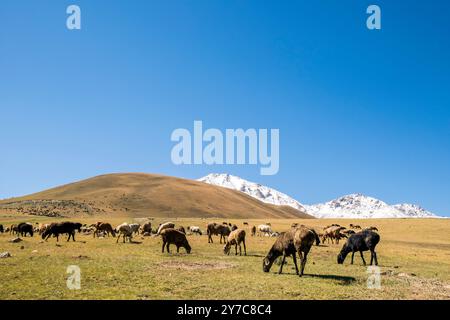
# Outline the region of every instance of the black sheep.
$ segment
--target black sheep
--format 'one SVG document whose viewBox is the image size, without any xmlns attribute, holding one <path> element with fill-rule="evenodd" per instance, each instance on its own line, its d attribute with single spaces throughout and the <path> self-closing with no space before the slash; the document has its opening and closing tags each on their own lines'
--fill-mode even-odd
<svg viewBox="0 0 450 320">
<path fill-rule="evenodd" d="M 4 229 L 3 225 L 0 224 L 0 233 L 4 233 Z"/>
<path fill-rule="evenodd" d="M 371 251 L 371 257 L 370 266 L 375 260 L 375 265 L 378 265 L 377 256 L 375 249 L 376 245 L 380 242 L 380 237 L 378 233 L 369 230 L 365 230 L 355 234 L 353 234 L 349 237 L 346 243 L 343 247 L 337 258 L 337 262 L 342 265 L 346 257 L 351 251 L 352 253 L 351 264 L 353 264 L 354 256 L 355 252 L 359 251 L 364 265 L 366 265 L 363 254 L 363 251 Z"/>
<path fill-rule="evenodd" d="M 56 236 L 58 242 L 59 240 L 59 235 L 62 234 L 67 234 L 69 235 L 67 240 L 68 242 L 72 236 L 73 241 L 75 241 L 75 232 L 77 229 L 80 233 L 81 231 L 82 224 L 80 223 L 66 222 L 62 222 L 60 223 L 52 223 L 42 234 L 42 239 L 48 240 L 48 238 L 52 235 Z"/>
<path fill-rule="evenodd" d="M 17 226 L 18 234 L 22 236 L 26 236 L 29 233 L 32 238 L 34 233 L 33 230 L 33 225 L 32 225 L 29 223 L 21 223 Z"/>
</svg>

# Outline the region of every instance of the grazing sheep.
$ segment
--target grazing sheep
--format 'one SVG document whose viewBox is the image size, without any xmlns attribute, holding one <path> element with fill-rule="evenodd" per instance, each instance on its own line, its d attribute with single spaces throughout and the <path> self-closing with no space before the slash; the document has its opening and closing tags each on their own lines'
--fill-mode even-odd
<svg viewBox="0 0 450 320">
<path fill-rule="evenodd" d="M 270 235 L 272 232 L 272 230 L 270 225 L 266 224 L 262 224 L 258 226 L 258 231 L 261 236 L 261 234 Z"/>
<path fill-rule="evenodd" d="M 165 246 L 167 248 L 167 252 L 170 253 L 170 252 L 169 248 L 170 244 L 175 244 L 177 248 L 177 253 L 179 252 L 179 248 L 181 247 L 185 248 L 186 252 L 189 254 L 191 251 L 191 247 L 188 242 L 185 234 L 179 231 L 172 228 L 167 228 L 163 230 L 162 230 L 160 234 L 162 238 L 163 242 L 162 247 L 162 251 L 164 254 L 164 250 Z"/>
<path fill-rule="evenodd" d="M 181 232 L 186 235 L 186 231 L 184 227 L 182 226 L 179 227 L 175 230 L 177 230 Z"/>
<path fill-rule="evenodd" d="M 14 234 L 13 235 L 17 233 L 18 235 L 19 230 L 18 232 L 18 228 L 17 224 L 12 224 L 10 227 L 10 234 Z"/>
<path fill-rule="evenodd" d="M 251 229 L 251 236 L 256 236 L 256 226 L 253 226 Z"/>
<path fill-rule="evenodd" d="M 324 230 L 322 241 L 323 242 L 326 240 L 330 241 L 334 244 L 335 240 L 338 245 L 339 243 L 339 241 L 343 236 L 341 232 L 341 231 L 345 229 L 345 227 L 331 226 Z"/>
<path fill-rule="evenodd" d="M 248 222 L 243 222 L 243 224 L 244 226 L 248 226 Z"/>
<path fill-rule="evenodd" d="M 371 226 L 369 227 L 364 229 L 364 230 L 377 231 L 379 230 L 375 227 L 373 226 Z"/>
<path fill-rule="evenodd" d="M 246 255 L 246 249 L 245 238 L 246 234 L 245 230 L 241 229 L 236 229 L 229 234 L 228 238 L 223 250 L 224 250 L 224 254 L 225 254 L 229 255 L 231 247 L 233 244 L 235 247 L 235 255 L 237 255 L 237 248 L 239 245 L 239 255 L 242 255 L 241 244 L 242 243 L 244 247 L 244 255 Z"/>
<path fill-rule="evenodd" d="M 163 223 L 159 225 L 156 235 L 160 235 L 161 231 L 167 228 L 174 228 L 175 226 L 176 225 L 172 222 L 165 222 L 167 223 Z"/>
<path fill-rule="evenodd" d="M 236 224 L 235 224 L 231 227 L 231 231 L 237 230 L 238 228 Z"/>
<path fill-rule="evenodd" d="M 123 244 L 124 242 L 125 244 L 127 237 L 129 242 L 132 242 L 133 231 L 129 224 L 128 223 L 124 223 L 118 226 L 117 226 L 115 230 L 117 231 L 118 235 L 116 242 L 117 244 L 121 235 L 123 239 Z"/>
<path fill-rule="evenodd" d="M 283 266 L 285 262 L 286 256 L 292 256 L 294 263 L 297 275 L 302 276 L 304 273 L 305 266 L 307 261 L 307 256 L 312 246 L 315 242 L 319 241 L 317 233 L 313 230 L 303 226 L 282 233 L 277 239 L 269 252 L 263 261 L 263 272 L 269 272 L 273 263 L 279 256 L 283 256 L 279 271 L 281 275 Z M 296 254 L 298 254 L 301 262 L 300 274 L 297 265 Z"/>
<path fill-rule="evenodd" d="M 136 223 L 131 223 L 133 224 L 129 224 L 129 226 L 131 229 L 133 234 L 139 234 L 140 224 Z"/>
<path fill-rule="evenodd" d="M 141 234 L 147 233 L 151 234 L 152 232 L 152 226 L 151 222 L 148 222 L 144 224 L 141 228 Z"/>
<path fill-rule="evenodd" d="M 209 243 L 213 243 L 212 235 L 219 235 L 220 237 L 220 243 L 222 243 L 222 237 L 224 242 L 225 242 L 226 238 L 230 233 L 231 231 L 229 227 L 224 225 L 220 225 L 215 223 L 211 223 L 207 225 L 208 244 Z"/>
<path fill-rule="evenodd" d="M 358 229 L 362 229 L 361 226 L 352 224 L 348 225 L 351 227 L 349 228 Z"/>
<path fill-rule="evenodd" d="M 355 252 L 359 251 L 364 265 L 366 265 L 363 254 L 363 251 L 371 251 L 371 257 L 370 266 L 375 260 L 375 265 L 378 265 L 377 256 L 375 249 L 380 240 L 380 236 L 376 232 L 368 230 L 364 230 L 350 236 L 347 241 L 344 245 L 337 258 L 338 265 L 343 263 L 348 253 L 352 252 L 351 264 L 353 264 L 354 256 Z"/>
<path fill-rule="evenodd" d="M 0 233 L 4 233 L 5 232 L 4 228 L 2 224 L 0 224 Z"/>
<path fill-rule="evenodd" d="M 349 230 L 346 230 L 342 231 L 342 234 L 346 235 L 347 237 L 351 235 L 357 233 L 353 230 L 347 229 Z"/>
<path fill-rule="evenodd" d="M 74 242 L 75 240 L 75 232 L 77 229 L 80 233 L 82 224 L 81 223 L 65 222 L 61 222 L 59 223 L 53 223 L 48 226 L 42 234 L 42 240 L 43 238 L 46 242 L 50 236 L 53 235 L 57 238 L 57 243 L 59 240 L 59 235 L 62 234 L 68 234 L 68 238 L 67 241 L 70 241 L 71 236 Z"/>
<path fill-rule="evenodd" d="M 34 229 L 32 224 L 25 222 L 21 223 L 20 222 L 17 226 L 17 231 L 19 235 L 26 237 L 27 233 L 28 235 L 29 233 L 32 238 L 34 233 Z"/>
<path fill-rule="evenodd" d="M 101 223 L 97 225 L 93 234 L 94 239 L 96 235 L 99 236 L 101 236 L 98 234 L 102 233 L 106 235 L 107 235 L 111 234 L 114 238 L 116 235 L 116 234 L 113 228 L 110 223 Z"/>
<path fill-rule="evenodd" d="M 190 233 L 195 233 L 199 235 L 202 235 L 202 233 L 199 227 L 197 226 L 188 226 L 188 231 L 192 232 Z"/>
</svg>

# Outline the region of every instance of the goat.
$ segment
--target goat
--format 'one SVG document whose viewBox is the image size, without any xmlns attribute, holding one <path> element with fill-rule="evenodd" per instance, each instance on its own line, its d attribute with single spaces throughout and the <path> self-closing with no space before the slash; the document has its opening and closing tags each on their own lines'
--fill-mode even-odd
<svg viewBox="0 0 450 320">
<path fill-rule="evenodd" d="M 114 238 L 116 235 L 116 234 L 114 230 L 111 225 L 112 224 L 106 223 L 100 223 L 95 228 L 95 230 L 93 234 L 94 239 L 96 235 L 98 236 L 100 232 L 104 232 L 103 233 L 108 235 L 111 234 Z"/>
<path fill-rule="evenodd" d="M 375 251 L 376 246 L 380 240 L 380 236 L 375 231 L 365 230 L 354 234 L 349 237 L 347 241 L 344 245 L 337 258 L 338 265 L 343 263 L 348 253 L 352 252 L 351 264 L 353 264 L 354 256 L 355 252 L 359 251 L 364 265 L 366 265 L 366 263 L 363 255 L 363 251 L 371 251 L 371 257 L 370 266 L 375 260 L 375 265 L 378 265 L 377 255 Z"/>
</svg>

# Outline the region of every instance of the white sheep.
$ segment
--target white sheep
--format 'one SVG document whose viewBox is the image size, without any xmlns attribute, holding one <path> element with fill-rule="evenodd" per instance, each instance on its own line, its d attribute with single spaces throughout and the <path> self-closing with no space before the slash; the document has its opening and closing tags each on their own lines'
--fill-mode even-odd
<svg viewBox="0 0 450 320">
<path fill-rule="evenodd" d="M 128 238 L 130 243 L 132 241 L 132 237 L 133 233 L 132 229 L 129 224 L 125 223 L 122 224 L 116 227 L 116 230 L 118 234 L 118 237 L 116 243 L 118 242 L 121 235 L 122 235 L 124 244 L 127 237 Z"/>
</svg>

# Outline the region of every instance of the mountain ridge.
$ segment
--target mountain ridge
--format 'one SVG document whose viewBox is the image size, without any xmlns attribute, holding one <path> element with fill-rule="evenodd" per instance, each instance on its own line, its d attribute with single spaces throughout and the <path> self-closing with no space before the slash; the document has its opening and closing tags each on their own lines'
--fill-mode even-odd
<svg viewBox="0 0 450 320">
<path fill-rule="evenodd" d="M 375 218 L 437 218 L 439 217 L 417 205 L 413 204 L 403 204 L 389 205 L 383 201 L 360 193 L 345 195 L 327 202 L 311 205 L 306 205 L 275 189 L 253 182 L 251 182 L 239 177 L 226 174 L 213 173 L 199 179 L 197 181 L 236 190 L 247 194 L 265 203 L 271 203 L 275 205 L 287 205 L 296 208 L 302 208 L 301 210 L 317 218 L 344 218 L 355 219 L 362 218 L 366 219 Z"/>
</svg>

